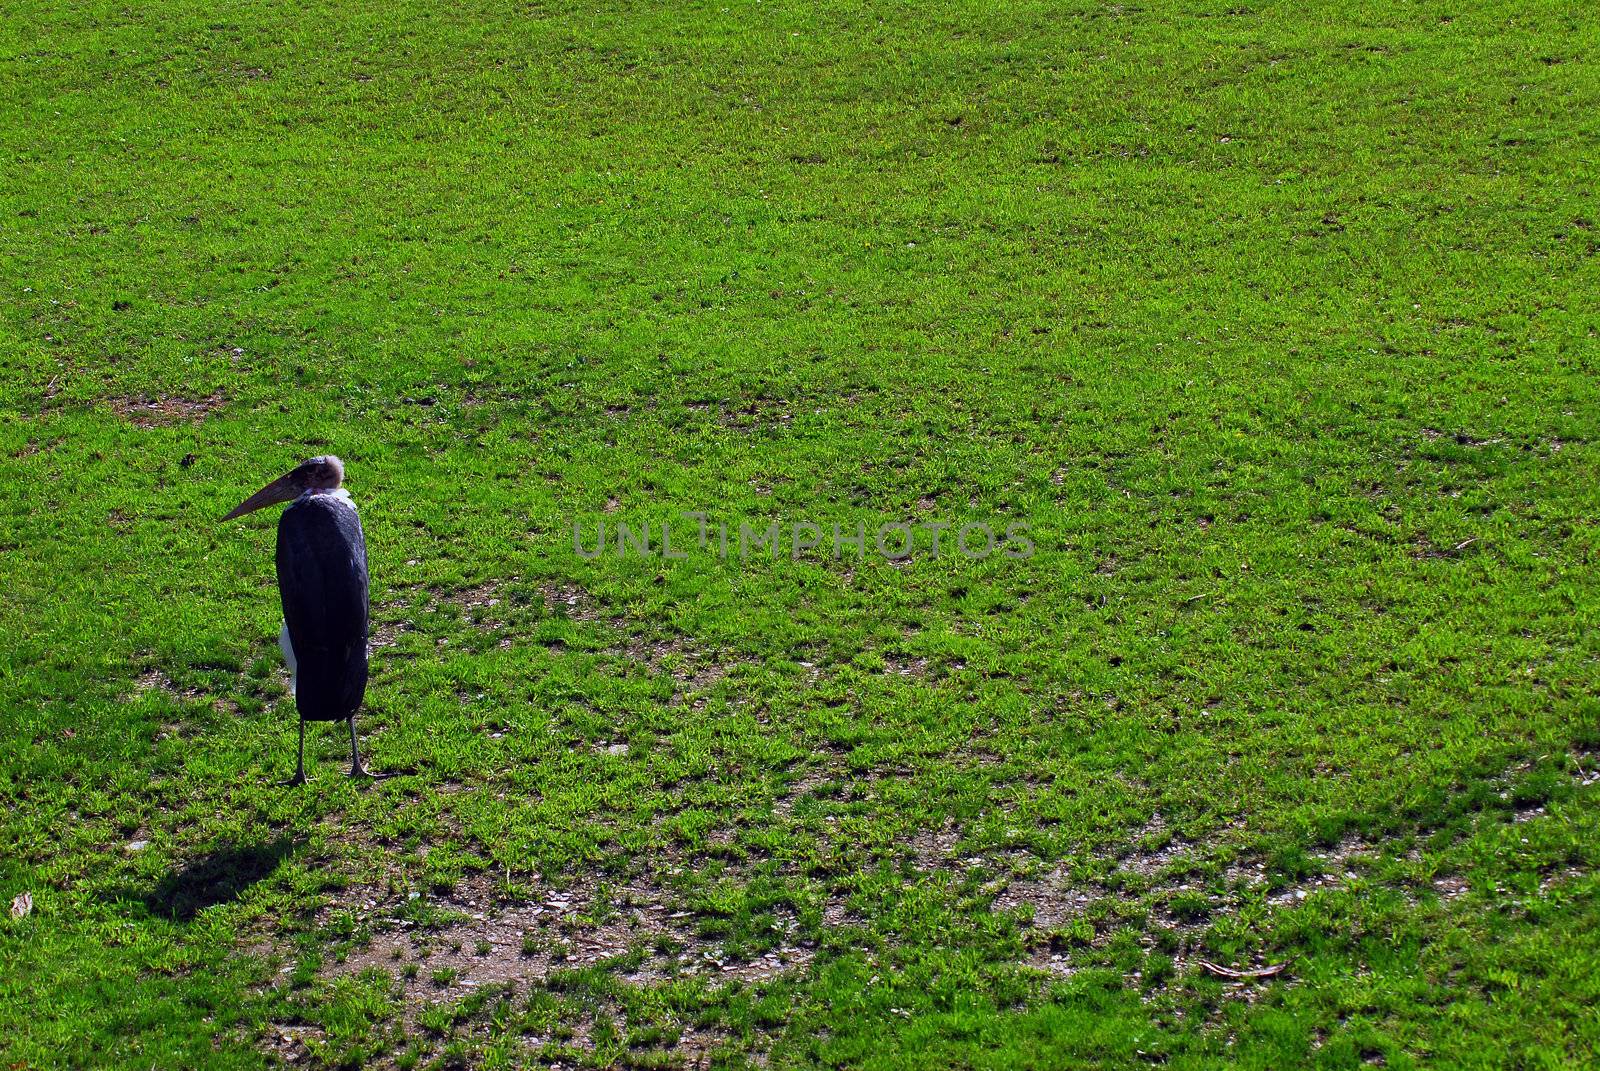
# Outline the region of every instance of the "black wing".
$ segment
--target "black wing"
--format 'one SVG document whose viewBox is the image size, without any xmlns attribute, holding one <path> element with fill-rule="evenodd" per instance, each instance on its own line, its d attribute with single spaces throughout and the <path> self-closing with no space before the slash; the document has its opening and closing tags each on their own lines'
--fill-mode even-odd
<svg viewBox="0 0 1600 1071">
<path fill-rule="evenodd" d="M 363 531 L 354 507 L 330 496 L 312 495 L 297 500 L 284 511 L 278 525 L 276 563 L 282 607 L 297 665 L 296 701 L 301 718 L 308 720 L 341 720 L 354 714 L 361 704 L 368 675 L 368 573 Z"/>
</svg>

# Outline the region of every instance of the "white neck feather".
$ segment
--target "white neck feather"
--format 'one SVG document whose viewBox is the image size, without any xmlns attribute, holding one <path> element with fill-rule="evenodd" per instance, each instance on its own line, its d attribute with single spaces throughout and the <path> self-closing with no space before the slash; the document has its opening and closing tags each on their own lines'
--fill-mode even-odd
<svg viewBox="0 0 1600 1071">
<path fill-rule="evenodd" d="M 343 487 L 331 490 L 313 488 L 302 493 L 301 499 L 313 496 L 322 496 L 336 500 L 353 509 L 355 508 L 353 500 L 349 493 Z"/>
</svg>

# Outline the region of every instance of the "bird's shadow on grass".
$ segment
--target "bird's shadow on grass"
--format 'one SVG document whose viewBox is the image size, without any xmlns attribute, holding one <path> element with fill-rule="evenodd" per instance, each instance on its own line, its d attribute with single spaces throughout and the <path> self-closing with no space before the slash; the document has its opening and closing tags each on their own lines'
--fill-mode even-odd
<svg viewBox="0 0 1600 1071">
<path fill-rule="evenodd" d="M 266 843 L 246 845 L 220 845 L 204 855 L 169 871 L 142 895 L 134 894 L 153 915 L 184 922 L 190 921 L 201 911 L 213 906 L 234 901 L 253 885 L 271 875 L 294 850 L 294 842 L 287 836 Z"/>
</svg>

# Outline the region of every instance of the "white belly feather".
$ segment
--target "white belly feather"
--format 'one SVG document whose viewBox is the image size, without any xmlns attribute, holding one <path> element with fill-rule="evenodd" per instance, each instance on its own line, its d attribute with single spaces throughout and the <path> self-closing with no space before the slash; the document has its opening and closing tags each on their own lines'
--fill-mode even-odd
<svg viewBox="0 0 1600 1071">
<path fill-rule="evenodd" d="M 280 630 L 279 639 L 279 645 L 290 671 L 290 685 L 291 695 L 296 694 L 297 676 L 297 660 L 293 648 L 291 636 L 286 621 Z"/>
</svg>

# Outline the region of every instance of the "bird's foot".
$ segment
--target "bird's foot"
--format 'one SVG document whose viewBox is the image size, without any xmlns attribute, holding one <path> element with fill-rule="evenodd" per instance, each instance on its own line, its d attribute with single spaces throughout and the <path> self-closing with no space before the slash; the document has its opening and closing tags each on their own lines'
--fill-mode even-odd
<svg viewBox="0 0 1600 1071">
<path fill-rule="evenodd" d="M 295 775 L 289 779 L 279 783 L 281 787 L 297 787 L 306 784 L 308 779 L 303 771 L 297 771 Z"/>
</svg>

